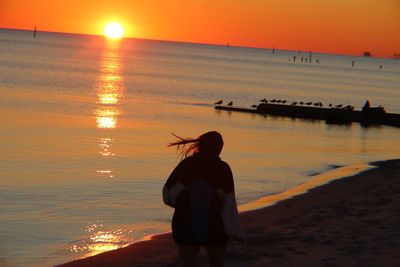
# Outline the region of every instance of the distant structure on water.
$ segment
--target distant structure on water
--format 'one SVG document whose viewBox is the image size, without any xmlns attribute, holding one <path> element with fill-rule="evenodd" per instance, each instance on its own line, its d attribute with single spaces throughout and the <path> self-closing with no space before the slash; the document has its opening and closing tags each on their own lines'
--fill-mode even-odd
<svg viewBox="0 0 400 267">
<path fill-rule="evenodd" d="M 35 40 L 36 37 L 37 29 L 35 25 L 33 33 L 33 37 Z"/>
<path fill-rule="evenodd" d="M 363 56 L 366 57 L 371 57 L 371 53 L 367 51 L 363 53 Z"/>
<path fill-rule="evenodd" d="M 263 115 L 281 116 L 304 119 L 319 120 L 324 120 L 328 124 L 350 124 L 353 122 L 357 122 L 364 126 L 375 125 L 389 125 L 397 127 L 400 127 L 400 114 L 391 113 L 387 113 L 382 106 L 371 107 L 370 102 L 367 100 L 361 110 L 355 110 L 354 106 L 341 104 L 333 106 L 331 102 L 327 108 L 321 102 L 298 102 L 296 101 L 286 105 L 286 100 L 280 100 L 274 99 L 268 102 L 261 101 L 258 105 L 252 105 L 251 108 L 241 107 L 233 107 L 232 101 L 225 106 L 219 105 L 215 105 L 214 108 L 220 110 L 244 112 L 251 113 L 255 113 Z M 298 105 L 298 103 L 302 103 L 307 106 Z"/>
</svg>

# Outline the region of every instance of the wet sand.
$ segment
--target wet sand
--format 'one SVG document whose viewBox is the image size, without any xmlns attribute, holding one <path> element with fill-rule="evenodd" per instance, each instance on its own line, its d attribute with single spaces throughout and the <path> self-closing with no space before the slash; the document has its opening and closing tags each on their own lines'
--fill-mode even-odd
<svg viewBox="0 0 400 267">
<path fill-rule="evenodd" d="M 306 193 L 279 202 L 275 205 L 257 210 L 245 212 L 241 214 L 242 223 L 248 234 L 248 239 L 242 244 L 229 244 L 226 259 L 226 266 L 400 266 L 400 187 L 400 159 L 381 162 L 371 164 L 378 167 L 370 169 L 359 174 L 330 182 L 312 189 Z M 157 235 L 151 240 L 136 243 L 124 248 L 104 253 L 88 258 L 61 265 L 65 267 L 90 266 L 177 266 L 177 251 L 170 234 Z M 208 266 L 203 252 L 200 266 Z"/>
</svg>

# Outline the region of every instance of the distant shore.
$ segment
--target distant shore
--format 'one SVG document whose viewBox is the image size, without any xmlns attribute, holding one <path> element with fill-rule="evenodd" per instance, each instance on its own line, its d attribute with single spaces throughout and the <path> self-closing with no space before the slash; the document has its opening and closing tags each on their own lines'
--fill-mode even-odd
<svg viewBox="0 0 400 267">
<path fill-rule="evenodd" d="M 226 266 L 399 266 L 400 258 L 398 252 L 400 248 L 400 160 L 389 160 L 370 164 L 377 167 L 372 168 L 355 175 L 332 181 L 328 183 L 311 189 L 306 193 L 285 200 L 277 199 L 268 199 L 274 201 L 281 201 L 274 205 L 260 209 L 241 213 L 242 222 L 248 234 L 248 238 L 244 244 L 229 244 L 226 258 Z M 98 266 L 177 266 L 177 250 L 170 233 L 153 236 L 152 240 L 135 243 L 127 247 L 107 252 L 91 257 L 59 265 L 63 267 Z M 203 254 L 200 266 L 208 266 Z"/>
</svg>

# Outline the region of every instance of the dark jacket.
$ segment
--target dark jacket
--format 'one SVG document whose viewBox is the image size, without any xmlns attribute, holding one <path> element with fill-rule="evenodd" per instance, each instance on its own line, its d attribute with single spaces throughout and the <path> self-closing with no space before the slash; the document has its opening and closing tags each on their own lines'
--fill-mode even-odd
<svg viewBox="0 0 400 267">
<path fill-rule="evenodd" d="M 185 245 L 219 245 L 224 244 L 229 240 L 224 231 L 224 227 L 222 218 L 223 198 L 225 194 L 234 193 L 234 184 L 231 170 L 228 164 L 217 157 L 205 154 L 198 153 L 181 161 L 171 174 L 164 187 L 164 194 L 172 193 L 178 188 L 180 189 L 173 200 L 164 199 L 167 204 L 175 208 L 172 224 L 173 237 L 178 244 Z"/>
</svg>

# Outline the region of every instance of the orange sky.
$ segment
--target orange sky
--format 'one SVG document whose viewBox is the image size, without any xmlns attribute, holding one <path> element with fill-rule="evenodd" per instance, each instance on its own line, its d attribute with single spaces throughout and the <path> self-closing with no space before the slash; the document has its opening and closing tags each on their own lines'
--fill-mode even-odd
<svg viewBox="0 0 400 267">
<path fill-rule="evenodd" d="M 246 0 L 200 0 L 196 1 L 180 0 L 70 0 L 66 1 L 48 0 L 0 0 L 0 28 L 32 29 L 36 25 L 38 30 L 79 33 L 102 34 L 104 25 L 107 21 L 119 21 L 124 27 L 126 36 L 139 38 L 193 42 L 237 45 L 296 50 L 317 51 L 330 53 L 359 55 L 364 51 L 370 51 L 373 55 L 387 57 L 395 53 L 400 53 L 400 0 Z"/>
</svg>

